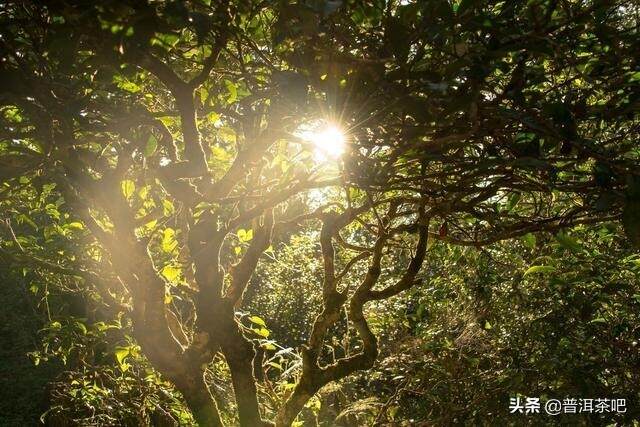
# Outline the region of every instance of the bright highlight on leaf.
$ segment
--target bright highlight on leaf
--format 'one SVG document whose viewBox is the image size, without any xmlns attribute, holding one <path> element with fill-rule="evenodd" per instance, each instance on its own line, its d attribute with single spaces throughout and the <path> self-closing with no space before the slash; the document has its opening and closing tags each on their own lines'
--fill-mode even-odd
<svg viewBox="0 0 640 427">
<path fill-rule="evenodd" d="M 266 327 L 266 324 L 264 320 L 258 316 L 253 316 L 249 317 L 249 319 L 252 323 L 256 324 L 262 327 Z"/>
<path fill-rule="evenodd" d="M 129 347 L 117 347 L 115 351 L 115 356 L 119 364 L 121 365 L 124 363 L 124 359 L 130 354 L 130 350 Z"/>
</svg>

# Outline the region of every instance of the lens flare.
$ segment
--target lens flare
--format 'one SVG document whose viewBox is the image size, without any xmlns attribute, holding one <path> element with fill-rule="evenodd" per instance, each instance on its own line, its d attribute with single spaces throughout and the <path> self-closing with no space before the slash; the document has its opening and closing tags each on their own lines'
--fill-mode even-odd
<svg viewBox="0 0 640 427">
<path fill-rule="evenodd" d="M 318 153 L 323 156 L 330 158 L 338 158 L 344 153 L 345 149 L 346 138 L 343 132 L 337 127 L 333 125 L 329 125 L 329 126 L 322 128 L 317 131 L 312 133 L 310 139 Z"/>
<path fill-rule="evenodd" d="M 319 121 L 314 123 L 308 123 L 300 126 L 294 134 L 296 136 L 306 143 L 307 147 L 311 150 L 316 161 L 321 162 L 336 160 L 344 154 L 347 148 L 348 138 L 345 132 L 338 126 L 331 122 Z"/>
</svg>

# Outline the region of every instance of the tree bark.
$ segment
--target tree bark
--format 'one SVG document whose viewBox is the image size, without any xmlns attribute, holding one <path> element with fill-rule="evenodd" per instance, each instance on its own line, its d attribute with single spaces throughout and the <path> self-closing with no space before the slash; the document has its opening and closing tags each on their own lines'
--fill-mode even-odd
<svg viewBox="0 0 640 427">
<path fill-rule="evenodd" d="M 255 354 L 252 344 L 244 337 L 236 324 L 225 341 L 221 344 L 222 350 L 230 370 L 231 374 L 235 398 L 238 409 L 239 420 L 242 427 L 247 427 L 270 426 L 272 424 L 261 419 L 257 393 L 256 382 L 253 371 L 253 361 Z"/>
<path fill-rule="evenodd" d="M 295 419 L 302 410 L 307 401 L 318 391 L 319 387 L 315 386 L 312 390 L 307 390 L 307 387 L 296 387 L 292 394 L 278 413 L 275 420 L 275 427 L 290 427 Z"/>
<path fill-rule="evenodd" d="M 215 400 L 211 394 L 206 384 L 202 375 L 193 378 L 186 384 L 180 384 L 178 387 L 182 393 L 187 404 L 192 413 L 194 418 L 200 427 L 223 427 L 224 425 L 220 416 L 219 410 Z"/>
</svg>

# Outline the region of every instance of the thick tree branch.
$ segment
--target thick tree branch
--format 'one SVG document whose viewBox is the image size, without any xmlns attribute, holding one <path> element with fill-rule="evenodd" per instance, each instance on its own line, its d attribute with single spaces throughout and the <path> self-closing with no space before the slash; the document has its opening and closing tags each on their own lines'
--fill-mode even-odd
<svg viewBox="0 0 640 427">
<path fill-rule="evenodd" d="M 245 254 L 237 264 L 231 267 L 231 283 L 229 288 L 226 293 L 225 298 L 237 306 L 241 303 L 243 293 L 258 263 L 260 257 L 270 244 L 274 221 L 273 214 L 273 210 L 269 209 L 263 216 L 263 224 L 259 226 Z"/>
</svg>

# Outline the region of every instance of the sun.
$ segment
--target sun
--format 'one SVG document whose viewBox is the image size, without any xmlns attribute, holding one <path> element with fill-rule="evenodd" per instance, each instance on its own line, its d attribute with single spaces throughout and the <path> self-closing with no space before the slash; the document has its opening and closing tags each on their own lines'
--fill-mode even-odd
<svg viewBox="0 0 640 427">
<path fill-rule="evenodd" d="M 315 157 L 319 160 L 337 159 L 345 152 L 347 139 L 344 131 L 334 124 L 329 123 L 325 123 L 311 129 L 307 129 L 302 132 L 300 136 L 309 143 L 313 145 Z"/>
<path fill-rule="evenodd" d="M 334 158 L 340 157 L 344 153 L 345 149 L 346 138 L 344 132 L 335 125 L 329 125 L 320 129 L 312 134 L 312 142 L 317 150 L 329 157 Z"/>
</svg>

